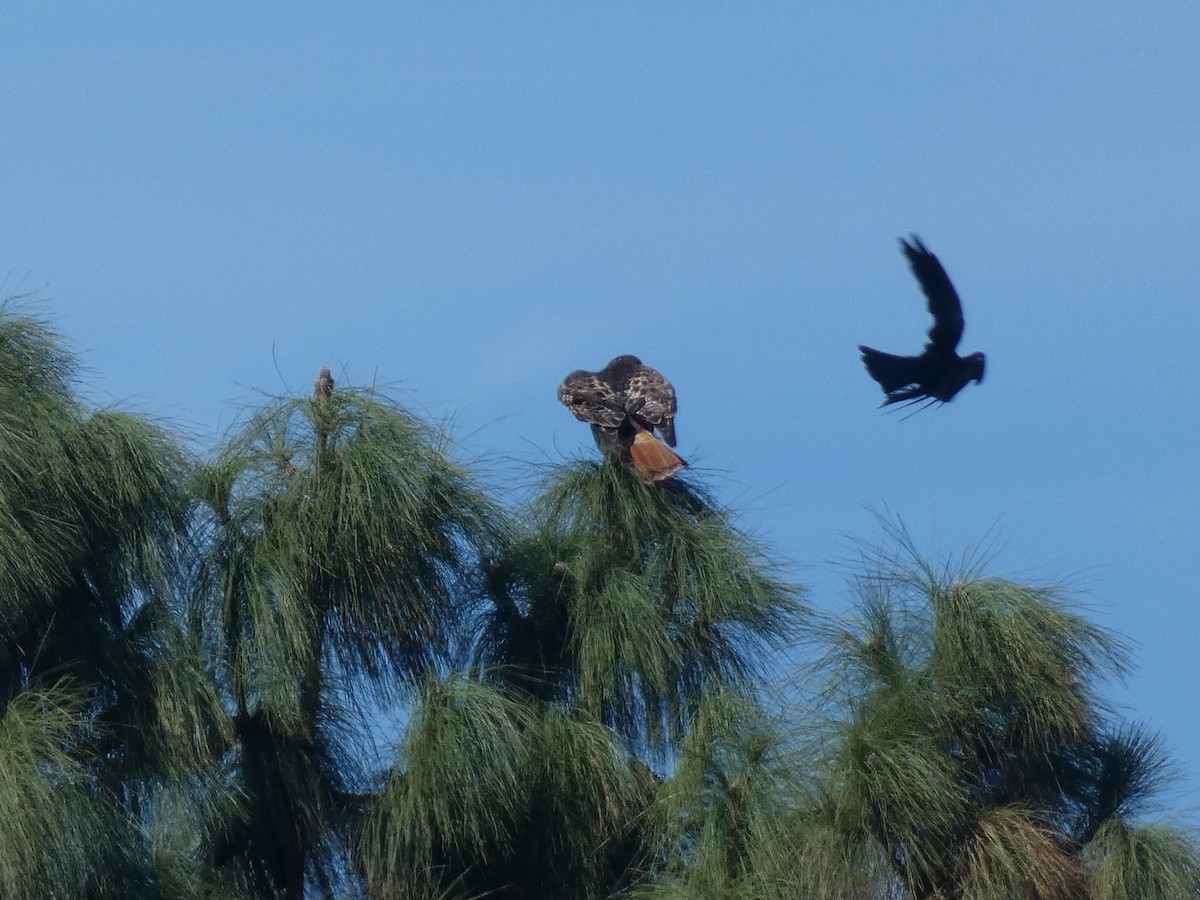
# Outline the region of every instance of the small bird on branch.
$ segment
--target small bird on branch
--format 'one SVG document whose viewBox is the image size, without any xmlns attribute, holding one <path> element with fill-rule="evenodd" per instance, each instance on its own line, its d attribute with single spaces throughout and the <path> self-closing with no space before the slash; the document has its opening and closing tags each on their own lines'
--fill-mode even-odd
<svg viewBox="0 0 1200 900">
<path fill-rule="evenodd" d="M 322 401 L 331 397 L 335 382 L 328 367 L 321 367 L 318 376 L 314 381 L 314 396 L 317 402 L 314 412 L 314 419 L 317 442 L 318 459 L 324 458 L 329 435 L 330 415 L 331 410 Z"/>
<path fill-rule="evenodd" d="M 335 382 L 328 367 L 322 367 L 317 378 L 314 381 L 314 395 L 319 398 L 326 398 L 331 396 Z"/>
</svg>

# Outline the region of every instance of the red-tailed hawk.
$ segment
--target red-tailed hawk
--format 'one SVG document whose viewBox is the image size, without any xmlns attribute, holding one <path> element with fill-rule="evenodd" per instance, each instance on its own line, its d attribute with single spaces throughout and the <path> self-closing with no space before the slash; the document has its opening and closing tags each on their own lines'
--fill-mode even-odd
<svg viewBox="0 0 1200 900">
<path fill-rule="evenodd" d="M 624 355 L 613 359 L 599 372 L 576 370 L 567 376 L 558 389 L 558 398 L 576 418 L 589 424 L 598 448 L 630 459 L 641 476 L 648 481 L 662 481 L 686 466 L 686 462 L 670 449 L 676 442 L 674 422 L 677 406 L 675 391 L 669 381 L 657 371 L 643 364 L 636 356 Z M 653 435 L 655 428 L 661 434 L 665 444 Z"/>
<path fill-rule="evenodd" d="M 929 340 L 921 356 L 910 357 L 888 354 L 863 345 L 859 346 L 865 366 L 887 395 L 882 405 L 906 401 L 910 404 L 925 400 L 944 403 L 950 401 L 970 380 L 981 382 L 984 374 L 985 354 L 977 352 L 962 358 L 955 352 L 965 325 L 959 297 L 939 260 L 913 234 L 911 243 L 901 239 L 902 249 L 927 299 L 928 309 L 935 321 L 928 333 Z"/>
</svg>

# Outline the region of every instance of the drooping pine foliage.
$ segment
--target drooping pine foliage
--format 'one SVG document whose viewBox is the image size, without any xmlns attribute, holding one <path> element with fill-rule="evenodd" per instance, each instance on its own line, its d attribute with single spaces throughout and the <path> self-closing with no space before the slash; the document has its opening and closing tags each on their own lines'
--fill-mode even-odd
<svg viewBox="0 0 1200 900">
<path fill-rule="evenodd" d="M 188 464 L 173 438 L 155 425 L 122 411 L 87 409 L 74 394 L 74 365 L 48 327 L 36 318 L 6 308 L 0 311 L 0 496 L 0 755 L 6 775 L 0 803 L 8 814 L 0 816 L 0 871 L 5 896 L 38 896 L 41 889 L 75 897 L 143 889 L 154 880 L 141 830 L 146 804 L 157 785 L 184 778 L 198 767 L 220 730 L 220 713 L 211 684 L 187 648 L 174 595 L 186 552 Z"/>
<path fill-rule="evenodd" d="M 640 848 L 638 838 L 639 818 L 651 799 L 654 780 L 647 770 L 631 762 L 608 728 L 557 705 L 541 703 L 502 687 L 454 676 L 446 682 L 429 681 L 394 770 L 367 823 L 361 845 L 362 863 L 373 895 L 395 897 L 484 896 L 536 898 L 609 896 L 623 881 Z"/>
<path fill-rule="evenodd" d="M 537 696 L 566 703 L 609 725 L 632 749 L 664 750 L 683 735 L 706 689 L 723 686 L 753 689 L 768 664 L 770 653 L 794 639 L 806 613 L 795 589 L 779 579 L 765 552 L 731 524 L 729 515 L 683 477 L 649 486 L 616 459 L 599 463 L 581 462 L 555 471 L 543 493 L 534 502 L 524 535 L 507 557 L 493 563 L 488 584 L 491 605 L 474 655 L 478 665 Z"/>
<path fill-rule="evenodd" d="M 0 836 L 0 891 L 5 897 L 87 896 L 89 892 L 108 893 L 120 885 L 122 873 L 134 863 L 132 825 L 100 790 L 86 768 L 87 755 L 80 752 L 88 742 L 84 695 L 58 683 L 44 687 L 26 687 L 8 702 L 0 722 Z M 114 828 L 125 833 L 113 835 Z"/>
<path fill-rule="evenodd" d="M 794 867 L 780 866 L 772 881 L 784 897 L 1039 898 L 1043 900 L 1118 896 L 1110 865 L 1139 887 L 1133 896 L 1192 896 L 1200 888 L 1197 845 L 1176 831 L 1139 828 L 1131 817 L 1158 788 L 1163 763 L 1155 741 L 1140 728 L 1120 723 L 1099 699 L 1099 681 L 1124 672 L 1127 657 L 1121 643 L 1073 610 L 1057 590 L 936 568 L 921 560 L 901 528 L 894 535 L 912 562 L 889 555 L 876 557 L 860 579 L 859 618 L 831 630 L 824 670 L 827 688 L 819 732 L 821 751 L 803 781 L 787 828 L 777 834 L 772 854 L 790 853 Z M 1142 858 L 1120 857 L 1121 841 L 1107 847 L 1106 836 L 1132 834 L 1145 843 Z"/>
<path fill-rule="evenodd" d="M 745 896 L 771 896 L 754 883 L 760 848 L 774 846 L 774 829 L 794 808 L 797 773 L 804 764 L 789 736 L 788 729 L 778 715 L 769 715 L 751 696 L 715 689 L 704 696 L 692 729 L 680 743 L 675 768 L 659 789 L 650 816 L 650 835 L 655 851 L 647 879 L 633 894 L 639 898 L 708 897 Z"/>
<path fill-rule="evenodd" d="M 794 590 L 777 579 L 760 548 L 730 525 L 727 514 L 682 479 L 650 487 L 622 463 L 577 463 L 553 471 L 506 552 L 488 561 L 485 603 L 472 649 L 471 681 L 435 682 L 428 688 L 386 789 L 369 822 L 369 881 L 387 895 L 457 894 L 520 898 L 605 897 L 631 886 L 654 866 L 653 805 L 662 780 L 638 753 L 662 760 L 674 752 L 673 739 L 687 732 L 710 688 L 738 692 L 751 704 L 765 651 L 793 636 L 803 611 Z"/>
<path fill-rule="evenodd" d="M 255 414 L 202 473 L 199 487 L 210 511 L 201 603 L 233 721 L 236 743 L 229 760 L 242 803 L 213 826 L 213 863 L 245 872 L 263 888 L 298 898 L 309 882 L 333 892 L 346 865 L 349 834 L 363 808 L 366 777 L 356 755 L 370 726 L 361 710 L 393 699 L 404 680 L 448 665 L 457 621 L 464 615 L 479 559 L 503 534 L 497 512 L 446 453 L 439 436 L 400 407 L 370 392 L 341 389 L 327 396 L 281 401 Z"/>
</svg>

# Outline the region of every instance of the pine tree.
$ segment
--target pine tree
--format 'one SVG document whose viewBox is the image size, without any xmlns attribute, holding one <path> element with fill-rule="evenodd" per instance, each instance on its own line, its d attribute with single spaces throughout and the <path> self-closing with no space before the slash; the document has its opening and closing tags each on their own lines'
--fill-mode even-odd
<svg viewBox="0 0 1200 900">
<path fill-rule="evenodd" d="M 189 466 L 178 446 L 164 430 L 128 412 L 89 409 L 76 395 L 74 363 L 47 324 L 21 310 L 5 307 L 0 318 L 0 512 L 0 760 L 0 892 L 5 896 L 85 896 L 149 890 L 154 881 L 142 827 L 146 806 L 160 785 L 187 779 L 220 731 L 220 707 L 180 628 L 176 591 L 186 554 Z"/>
<path fill-rule="evenodd" d="M 399 406 L 376 393 L 319 384 L 313 397 L 275 402 L 256 412 L 203 471 L 200 488 L 208 509 L 199 602 L 209 647 L 233 724 L 234 739 L 224 764 L 238 800 L 206 822 L 211 867 L 237 882 L 296 899 L 309 887 L 323 895 L 341 895 L 348 889 L 350 838 L 368 803 L 374 760 L 362 757 L 370 742 L 370 710 L 394 711 L 406 684 L 448 666 L 456 627 L 472 594 L 478 560 L 503 532 L 500 515 L 447 453 L 441 436 Z"/>
<path fill-rule="evenodd" d="M 1127 672 L 1128 652 L 1117 638 L 1086 620 L 1056 588 L 1031 586 L 924 562 L 901 526 L 892 530 L 901 551 L 875 554 L 858 580 L 861 601 L 854 620 L 831 629 L 823 668 L 828 681 L 822 709 L 811 711 L 810 722 L 825 722 L 812 743 L 822 749 L 809 772 L 798 778 L 794 810 L 764 849 L 757 875 L 772 891 L 761 896 L 809 898 L 866 897 L 1050 900 L 1191 897 L 1200 892 L 1200 848 L 1187 832 L 1141 822 L 1136 815 L 1162 783 L 1164 760 L 1158 741 L 1142 727 L 1123 723 L 1106 706 L 1098 690 L 1104 681 Z"/>
<path fill-rule="evenodd" d="M 18 897 L 303 898 L 721 898 L 725 900 L 1180 900 L 1200 895 L 1200 844 L 1193 833 L 1153 821 L 1149 802 L 1172 775 L 1157 737 L 1107 708 L 1100 689 L 1130 666 L 1122 641 L 1088 621 L 1058 590 L 986 576 L 976 567 L 925 563 L 901 526 L 856 578 L 861 602 L 847 620 L 818 621 L 759 544 L 688 474 L 649 486 L 618 459 L 553 466 L 529 504 L 502 511 L 452 458 L 446 437 L 382 394 L 340 386 L 323 370 L 312 396 L 266 403 L 203 465 L 191 460 L 162 426 L 125 411 L 93 408 L 79 398 L 73 361 L 43 321 L 5 309 L 0 317 L 0 659 L 0 895 Z M 795 686 L 805 705 L 775 700 L 779 655 L 817 635 L 825 652 Z"/>
<path fill-rule="evenodd" d="M 750 703 L 762 675 L 764 651 L 788 643 L 805 613 L 795 590 L 780 580 L 760 547 L 732 527 L 729 515 L 682 478 L 649 486 L 619 459 L 599 463 L 581 462 L 553 469 L 504 553 L 488 562 L 485 600 L 472 641 L 468 674 L 431 686 L 370 828 L 373 869 L 380 896 L 439 895 L 483 895 L 518 898 L 603 897 L 634 884 L 653 863 L 652 807 L 662 781 L 651 765 L 673 763 L 677 740 L 691 731 L 709 690 L 733 691 Z M 429 873 L 428 882 L 404 881 L 415 871 Z"/>
</svg>

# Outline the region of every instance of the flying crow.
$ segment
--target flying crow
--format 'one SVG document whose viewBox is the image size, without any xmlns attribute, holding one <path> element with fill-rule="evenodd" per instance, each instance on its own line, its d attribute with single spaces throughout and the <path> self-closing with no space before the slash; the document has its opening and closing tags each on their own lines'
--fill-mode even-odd
<svg viewBox="0 0 1200 900">
<path fill-rule="evenodd" d="M 926 399 L 930 402 L 948 402 L 970 381 L 982 382 L 985 366 L 985 354 L 977 352 L 961 358 L 955 350 L 963 332 L 964 322 L 960 300 L 948 276 L 937 258 L 913 234 L 911 243 L 901 238 L 902 249 L 927 299 L 928 308 L 935 321 L 928 333 L 929 340 L 920 356 L 912 357 L 888 354 L 860 344 L 863 361 L 871 377 L 878 382 L 886 395 L 883 406 L 899 402 L 915 403 Z"/>
</svg>

